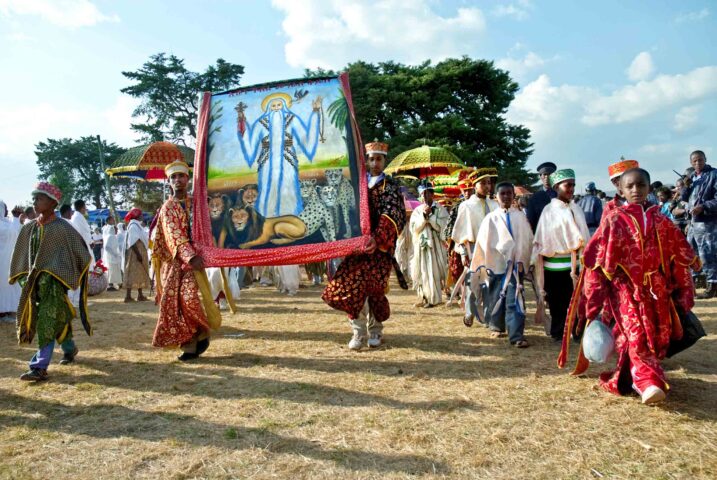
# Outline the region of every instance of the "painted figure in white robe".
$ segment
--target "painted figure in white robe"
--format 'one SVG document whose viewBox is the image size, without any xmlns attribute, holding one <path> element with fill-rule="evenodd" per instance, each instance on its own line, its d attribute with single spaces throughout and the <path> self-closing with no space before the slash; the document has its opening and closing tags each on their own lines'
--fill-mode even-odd
<svg viewBox="0 0 717 480">
<path fill-rule="evenodd" d="M 409 223 L 414 251 L 411 271 L 414 287 L 420 300 L 417 306 L 432 307 L 442 302 L 442 292 L 447 277 L 448 265 L 447 251 L 445 243 L 442 238 L 442 233 L 449 220 L 449 214 L 445 208 L 433 200 L 434 194 L 432 187 L 419 186 L 419 192 L 424 203 L 413 211 Z"/>
<path fill-rule="evenodd" d="M 307 123 L 291 110 L 292 99 L 287 93 L 275 93 L 269 95 L 262 101 L 261 108 L 264 113 L 252 123 L 248 122 L 245 115 L 246 105 L 240 102 L 236 107 L 237 115 L 237 135 L 243 156 L 249 167 L 257 163 L 258 175 L 258 197 L 255 207 L 257 212 L 265 218 L 277 217 L 284 215 L 297 215 L 303 211 L 303 204 L 300 192 L 297 148 L 312 162 L 316 153 L 319 141 L 322 97 L 317 97 L 313 102 Z"/>
</svg>

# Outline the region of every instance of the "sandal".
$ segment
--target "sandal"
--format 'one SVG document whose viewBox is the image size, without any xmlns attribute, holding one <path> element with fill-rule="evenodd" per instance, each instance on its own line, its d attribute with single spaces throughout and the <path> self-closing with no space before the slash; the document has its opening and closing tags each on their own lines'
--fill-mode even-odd
<svg viewBox="0 0 717 480">
<path fill-rule="evenodd" d="M 502 338 L 506 336 L 507 335 L 503 332 L 497 331 L 491 331 L 490 336 L 492 338 Z"/>
<path fill-rule="evenodd" d="M 463 322 L 466 327 L 470 327 L 472 326 L 474 322 L 474 318 L 473 315 L 465 315 L 463 318 Z"/>
<path fill-rule="evenodd" d="M 520 340 L 516 342 L 515 341 L 514 346 L 517 348 L 525 348 L 529 347 L 529 343 L 525 340 Z"/>
</svg>

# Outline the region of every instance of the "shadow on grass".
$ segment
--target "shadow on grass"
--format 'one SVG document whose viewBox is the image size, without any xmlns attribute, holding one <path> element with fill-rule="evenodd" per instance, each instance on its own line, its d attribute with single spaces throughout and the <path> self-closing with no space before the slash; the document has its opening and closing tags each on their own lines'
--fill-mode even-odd
<svg viewBox="0 0 717 480">
<path fill-rule="evenodd" d="M 103 404 L 72 406 L 5 393 L 0 400 L 0 407 L 43 418 L 29 418 L 24 416 L 0 414 L 0 424 L 3 428 L 23 426 L 35 430 L 56 431 L 72 435 L 84 435 L 96 438 L 110 438 L 130 437 L 147 441 L 162 441 L 168 439 L 200 447 L 208 446 L 238 450 L 257 448 L 274 453 L 300 455 L 321 461 L 331 461 L 346 468 L 357 471 L 398 472 L 416 475 L 426 473 L 448 474 L 450 469 L 444 462 L 419 455 L 392 455 L 379 452 L 345 448 L 326 448 L 315 442 L 274 433 L 268 428 L 252 428 L 214 423 L 200 420 L 188 415 L 173 413 L 158 413 L 135 410 L 123 406 Z"/>
<path fill-rule="evenodd" d="M 717 410 L 714 405 L 717 405 L 717 383 L 694 378 L 668 378 L 668 382 L 671 388 L 666 402 L 659 407 L 665 410 L 678 412 L 700 420 L 708 420 L 713 421 L 717 420 Z"/>
<path fill-rule="evenodd" d="M 537 373 L 542 376 L 559 375 L 563 373 L 546 362 L 537 366 L 531 362 L 525 362 L 518 365 L 508 365 L 504 360 L 494 361 L 472 361 L 437 359 L 410 360 L 396 361 L 383 359 L 373 362 L 340 358 L 303 357 L 293 357 L 261 355 L 250 353 L 238 353 L 233 355 L 212 357 L 202 359 L 209 364 L 237 368 L 247 368 L 268 365 L 289 369 L 327 373 L 368 373 L 388 377 L 404 377 L 475 380 L 493 378 L 525 377 Z M 503 347 L 479 346 L 475 356 L 500 354 Z M 365 355 L 370 355 L 374 352 L 367 351 Z"/>
<path fill-rule="evenodd" d="M 480 410 L 480 405 L 460 399 L 419 402 L 407 402 L 359 391 L 314 383 L 242 376 L 235 373 L 236 369 L 213 369 L 220 364 L 207 357 L 189 366 L 176 362 L 164 364 L 152 363 L 96 360 L 91 358 L 85 358 L 81 364 L 104 373 L 69 376 L 60 369 L 51 371 L 51 378 L 57 382 L 70 384 L 81 383 L 95 384 L 109 387 L 168 394 L 178 393 L 219 399 L 240 398 L 280 399 L 292 402 L 351 407 L 373 406 L 378 405 L 399 410 L 408 409 L 450 411 L 458 409 Z M 228 366 L 236 367 L 236 360 L 229 356 Z M 197 371 L 196 367 L 205 367 Z"/>
</svg>

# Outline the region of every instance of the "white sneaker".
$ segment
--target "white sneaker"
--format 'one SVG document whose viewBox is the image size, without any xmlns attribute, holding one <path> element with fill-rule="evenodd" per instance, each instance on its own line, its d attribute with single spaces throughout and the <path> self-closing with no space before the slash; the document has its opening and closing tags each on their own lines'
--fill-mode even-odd
<svg viewBox="0 0 717 480">
<path fill-rule="evenodd" d="M 365 340 L 366 342 L 366 337 L 359 334 L 359 333 L 355 332 L 352 337 L 348 344 L 348 348 L 352 350 L 359 350 L 363 347 Z"/>
<path fill-rule="evenodd" d="M 371 348 L 375 348 L 380 347 L 383 343 L 383 337 L 382 333 L 381 333 L 375 332 L 377 333 L 371 333 L 369 338 L 368 341 L 368 346 Z"/>
<path fill-rule="evenodd" d="M 651 385 L 645 389 L 641 396 L 643 404 L 649 405 L 658 403 L 662 401 L 666 398 L 666 393 L 660 388 L 656 386 Z"/>
</svg>

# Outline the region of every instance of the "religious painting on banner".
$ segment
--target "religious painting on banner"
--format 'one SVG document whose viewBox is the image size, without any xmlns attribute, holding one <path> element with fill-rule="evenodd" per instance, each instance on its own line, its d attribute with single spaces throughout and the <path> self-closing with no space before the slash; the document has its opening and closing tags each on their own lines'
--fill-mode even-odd
<svg viewBox="0 0 717 480">
<path fill-rule="evenodd" d="M 194 169 L 193 238 L 209 266 L 281 265 L 313 262 L 346 255 L 363 249 L 370 233 L 363 148 L 354 116 L 347 74 L 336 77 L 302 79 L 245 87 L 222 93 L 203 95 L 198 124 L 198 140 Z"/>
</svg>

